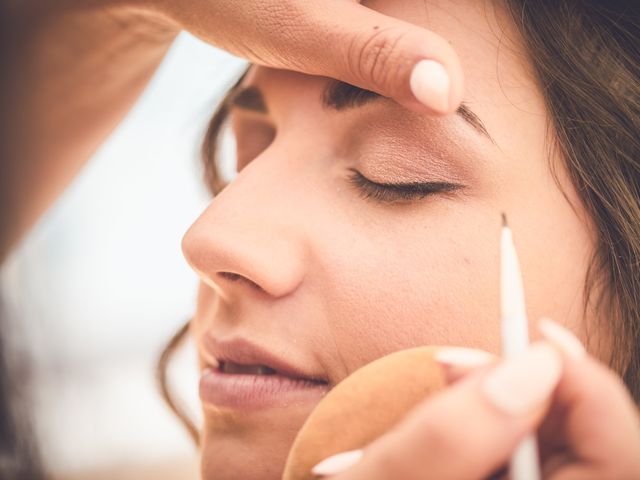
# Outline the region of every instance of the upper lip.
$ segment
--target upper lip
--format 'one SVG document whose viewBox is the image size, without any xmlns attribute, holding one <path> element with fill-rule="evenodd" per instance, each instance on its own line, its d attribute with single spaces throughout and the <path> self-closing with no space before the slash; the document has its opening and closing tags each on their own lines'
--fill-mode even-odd
<svg viewBox="0 0 640 480">
<path fill-rule="evenodd" d="M 283 358 L 261 346 L 241 337 L 237 337 L 227 340 L 221 340 L 211 336 L 205 335 L 205 340 L 204 345 L 208 356 L 213 356 L 217 361 L 219 366 L 220 362 L 231 362 L 242 365 L 264 365 L 273 369 L 278 373 L 291 378 L 311 380 L 327 384 L 327 380 L 316 374 L 304 370 L 284 360 Z"/>
</svg>

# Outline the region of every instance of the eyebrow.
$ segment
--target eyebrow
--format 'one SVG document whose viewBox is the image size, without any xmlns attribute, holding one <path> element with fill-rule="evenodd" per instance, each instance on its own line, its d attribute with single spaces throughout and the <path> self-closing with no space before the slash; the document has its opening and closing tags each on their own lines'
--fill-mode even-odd
<svg viewBox="0 0 640 480">
<path fill-rule="evenodd" d="M 372 102 L 389 99 L 377 93 L 337 80 L 331 80 L 324 90 L 322 97 L 322 103 L 323 107 L 338 111 L 345 111 L 363 106 Z M 268 113 L 268 109 L 262 93 L 257 86 L 249 86 L 240 89 L 231 96 L 229 102 L 231 106 L 259 113 Z M 469 107 L 467 103 L 463 101 L 455 113 L 479 133 L 495 143 L 480 118 Z"/>
<path fill-rule="evenodd" d="M 372 102 L 382 100 L 388 98 L 374 92 L 337 80 L 332 80 L 325 89 L 322 102 L 325 107 L 338 111 L 342 111 L 359 107 Z M 493 142 L 493 141 L 486 128 L 478 116 L 471 110 L 467 104 L 463 102 L 457 110 L 456 113 L 477 131 Z"/>
</svg>

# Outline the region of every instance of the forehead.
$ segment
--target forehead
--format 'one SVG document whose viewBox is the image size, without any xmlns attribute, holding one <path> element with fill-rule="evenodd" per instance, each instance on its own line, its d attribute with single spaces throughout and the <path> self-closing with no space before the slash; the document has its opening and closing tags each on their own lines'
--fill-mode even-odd
<svg viewBox="0 0 640 480">
<path fill-rule="evenodd" d="M 495 103 L 518 93 L 522 88 L 531 86 L 532 78 L 528 59 L 518 30 L 503 1 L 481 0 L 364 0 L 363 5 L 390 16 L 432 30 L 450 43 L 460 58 L 465 74 L 466 91 L 465 100 L 470 102 L 480 100 L 490 100 Z"/>
</svg>

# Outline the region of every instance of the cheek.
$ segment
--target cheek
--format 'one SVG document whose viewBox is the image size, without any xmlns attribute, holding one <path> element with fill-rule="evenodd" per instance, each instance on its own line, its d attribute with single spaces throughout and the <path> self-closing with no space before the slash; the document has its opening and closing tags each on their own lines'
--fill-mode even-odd
<svg viewBox="0 0 640 480">
<path fill-rule="evenodd" d="M 395 223 L 393 227 L 380 225 L 357 231 L 351 226 L 343 226 L 344 232 L 322 256 L 328 261 L 321 271 L 332 272 L 325 280 L 330 298 L 327 303 L 331 310 L 327 315 L 333 339 L 350 371 L 381 356 L 398 350 L 421 345 L 452 345 L 471 346 L 497 352 L 499 347 L 498 259 L 499 232 L 498 219 L 493 209 L 482 210 L 456 206 L 457 210 L 450 210 Z"/>
<path fill-rule="evenodd" d="M 532 337 L 538 336 L 533 323 L 542 316 L 548 316 L 564 324 L 582 336 L 590 319 L 584 317 L 584 288 L 588 269 L 594 249 L 595 237 L 584 220 L 586 216 L 581 207 L 570 186 L 564 185 L 566 196 L 572 197 L 574 207 L 568 204 L 561 192 L 555 188 L 539 189 L 540 193 L 537 197 L 538 204 L 536 209 L 528 208 L 526 217 L 522 216 L 526 221 L 519 224 L 517 242 L 525 286 L 530 329 Z M 588 328 L 592 333 L 596 333 L 595 324 Z"/>
</svg>

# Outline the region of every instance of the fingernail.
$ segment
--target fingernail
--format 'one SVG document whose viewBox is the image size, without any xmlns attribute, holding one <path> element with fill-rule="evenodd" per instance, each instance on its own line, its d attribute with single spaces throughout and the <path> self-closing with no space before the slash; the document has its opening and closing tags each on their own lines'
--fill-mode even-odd
<svg viewBox="0 0 640 480">
<path fill-rule="evenodd" d="M 438 350 L 434 356 L 434 360 L 444 365 L 458 367 L 471 368 L 485 365 L 490 363 L 494 360 L 494 356 L 487 352 L 482 350 L 462 347 L 447 347 Z"/>
<path fill-rule="evenodd" d="M 537 325 L 539 330 L 543 337 L 558 348 L 561 352 L 570 357 L 579 358 L 586 356 L 586 350 L 584 346 L 576 336 L 569 330 L 549 318 L 541 318 Z"/>
<path fill-rule="evenodd" d="M 415 97 L 422 103 L 428 107 L 439 112 L 446 113 L 449 108 L 450 80 L 449 76 L 443 65 L 433 60 L 420 60 L 414 67 L 410 79 L 410 87 Z"/>
<path fill-rule="evenodd" d="M 356 449 L 358 450 L 345 451 L 329 457 L 315 465 L 312 469 L 312 473 L 315 475 L 335 475 L 349 468 L 359 462 L 363 454 L 363 449 Z"/>
<path fill-rule="evenodd" d="M 542 405 L 548 398 L 557 384 L 560 377 L 562 366 L 561 358 L 556 349 L 547 343 L 542 342 L 532 345 L 523 355 L 505 361 L 497 367 L 484 381 L 482 387 L 483 393 L 490 402 L 499 409 L 508 414 L 517 415 L 525 414 Z"/>
</svg>

